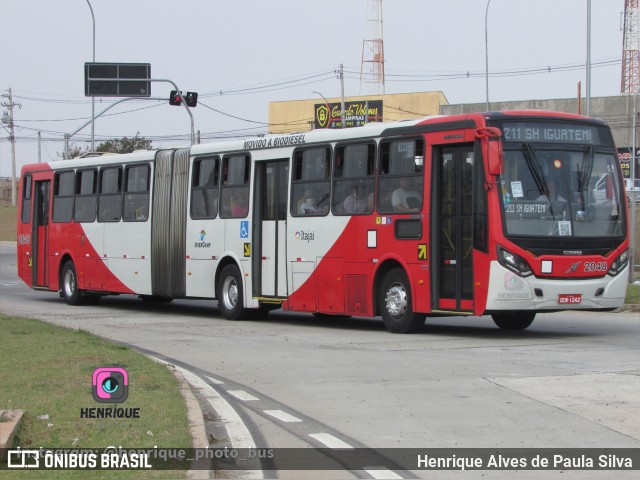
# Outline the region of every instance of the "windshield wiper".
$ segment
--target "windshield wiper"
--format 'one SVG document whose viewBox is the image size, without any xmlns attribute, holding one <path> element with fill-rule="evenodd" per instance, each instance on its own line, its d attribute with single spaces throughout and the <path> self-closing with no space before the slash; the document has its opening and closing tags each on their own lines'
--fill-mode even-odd
<svg viewBox="0 0 640 480">
<path fill-rule="evenodd" d="M 578 170 L 578 191 L 580 195 L 581 205 L 584 210 L 586 204 L 584 195 L 585 191 L 587 191 L 593 167 L 594 161 L 594 146 L 590 145 L 585 153 L 586 157 L 583 164 L 583 170 Z"/>
<path fill-rule="evenodd" d="M 540 165 L 536 156 L 536 153 L 530 143 L 523 143 L 522 147 L 524 151 L 524 158 L 536 184 L 539 192 L 549 197 L 549 188 L 540 168 Z"/>
<path fill-rule="evenodd" d="M 555 220 L 555 215 L 553 207 L 553 202 L 550 196 L 550 191 L 546 180 L 536 156 L 535 152 L 531 144 L 527 143 L 523 143 L 525 159 L 539 191 L 547 197 L 549 205 L 549 211 L 551 215 L 551 218 Z"/>
<path fill-rule="evenodd" d="M 530 143 L 523 143 L 522 145 L 524 152 L 524 157 L 538 189 L 540 192 L 548 197 L 549 195 L 549 190 L 546 181 L 542 172 L 533 148 Z"/>
</svg>

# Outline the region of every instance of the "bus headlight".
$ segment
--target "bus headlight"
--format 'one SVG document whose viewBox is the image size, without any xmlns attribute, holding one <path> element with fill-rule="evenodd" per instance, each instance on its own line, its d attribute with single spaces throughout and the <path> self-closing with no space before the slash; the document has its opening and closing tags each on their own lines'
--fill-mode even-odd
<svg viewBox="0 0 640 480">
<path fill-rule="evenodd" d="M 514 272 L 520 276 L 525 277 L 532 275 L 533 272 L 527 262 L 521 257 L 508 251 L 502 247 L 498 246 L 498 260 L 501 265 L 509 269 Z"/>
<path fill-rule="evenodd" d="M 626 250 L 615 259 L 611 264 L 608 274 L 612 276 L 615 276 L 622 271 L 627 264 L 629 259 L 628 250 Z"/>
</svg>

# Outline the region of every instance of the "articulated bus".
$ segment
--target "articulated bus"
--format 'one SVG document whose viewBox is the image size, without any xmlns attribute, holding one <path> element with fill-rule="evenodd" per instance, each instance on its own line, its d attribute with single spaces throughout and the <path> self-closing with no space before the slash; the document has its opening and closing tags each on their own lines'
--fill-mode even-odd
<svg viewBox="0 0 640 480">
<path fill-rule="evenodd" d="M 601 121 L 577 115 L 534 111 L 518 111 L 430 117 L 397 123 L 376 123 L 356 128 L 268 136 L 195 145 L 189 148 L 138 152 L 28 165 L 22 169 L 19 196 L 17 246 L 19 275 L 31 288 L 56 292 L 70 304 L 94 303 L 107 294 L 133 294 L 150 303 L 185 298 L 216 299 L 222 316 L 231 320 L 263 317 L 272 309 L 311 313 L 319 317 L 381 317 L 389 332 L 404 333 L 421 330 L 427 316 L 491 315 L 498 327 L 511 330 L 528 328 L 537 313 L 565 310 L 614 310 L 623 304 L 628 266 L 627 210 L 621 173 L 610 129 Z"/>
</svg>

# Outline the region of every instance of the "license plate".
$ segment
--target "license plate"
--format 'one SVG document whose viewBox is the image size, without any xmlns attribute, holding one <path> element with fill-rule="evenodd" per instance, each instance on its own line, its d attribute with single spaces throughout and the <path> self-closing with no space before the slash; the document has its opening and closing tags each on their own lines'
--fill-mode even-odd
<svg viewBox="0 0 640 480">
<path fill-rule="evenodd" d="M 560 294 L 558 297 L 558 304 L 563 305 L 571 305 L 580 304 L 582 300 L 582 294 Z"/>
</svg>

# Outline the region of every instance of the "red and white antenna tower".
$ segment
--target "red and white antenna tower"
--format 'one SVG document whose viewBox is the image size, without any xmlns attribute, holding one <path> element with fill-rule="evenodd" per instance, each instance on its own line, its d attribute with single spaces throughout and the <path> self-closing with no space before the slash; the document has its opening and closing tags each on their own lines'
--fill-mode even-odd
<svg viewBox="0 0 640 480">
<path fill-rule="evenodd" d="M 382 6 L 382 0 L 367 0 L 367 10 L 365 28 L 365 36 L 363 42 L 362 58 L 360 78 L 360 91 L 363 93 L 364 84 L 370 84 L 372 88 L 370 93 L 377 94 L 385 94 L 384 56 Z"/>
<path fill-rule="evenodd" d="M 621 94 L 626 95 L 634 95 L 640 93 L 640 51 L 639 0 L 625 0 L 624 23 L 623 48 L 622 69 Z"/>
</svg>

